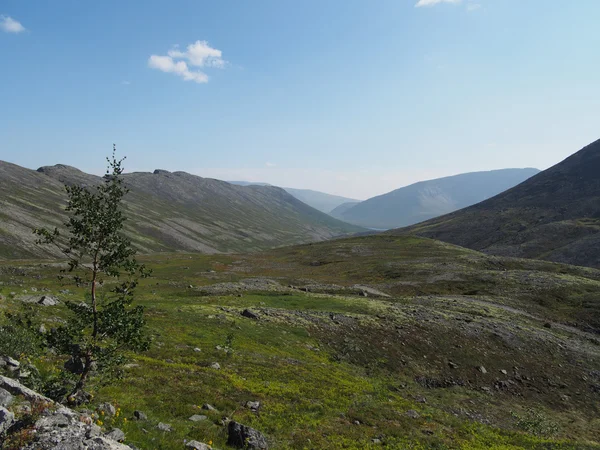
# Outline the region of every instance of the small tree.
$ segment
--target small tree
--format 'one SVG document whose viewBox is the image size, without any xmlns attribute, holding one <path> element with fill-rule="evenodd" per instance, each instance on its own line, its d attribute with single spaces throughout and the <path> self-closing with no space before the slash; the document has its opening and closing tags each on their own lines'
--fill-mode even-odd
<svg viewBox="0 0 600 450">
<path fill-rule="evenodd" d="M 122 366 L 125 350 L 142 351 L 148 349 L 149 341 L 144 331 L 145 325 L 142 306 L 132 307 L 133 293 L 139 278 L 149 276 L 149 271 L 135 260 L 135 251 L 130 242 L 122 233 L 125 220 L 121 207 L 123 198 L 128 191 L 123 182 L 123 159 L 116 160 L 116 150 L 114 146 L 112 158 L 107 158 L 108 166 L 103 182 L 94 188 L 67 184 L 68 203 L 65 211 L 71 216 L 65 224 L 67 232 L 64 238 L 59 230 L 36 229 L 34 233 L 39 236 L 38 244 L 55 244 L 68 259 L 68 270 L 60 271 L 73 273 L 73 282 L 90 289 L 83 302 L 65 302 L 72 314 L 65 324 L 52 330 L 48 335 L 48 346 L 61 354 L 71 356 L 65 365 L 67 371 L 78 376 L 69 399 L 79 398 L 90 376 L 94 373 L 102 373 L 108 376 L 116 375 Z M 104 289 L 105 284 L 111 288 Z"/>
</svg>

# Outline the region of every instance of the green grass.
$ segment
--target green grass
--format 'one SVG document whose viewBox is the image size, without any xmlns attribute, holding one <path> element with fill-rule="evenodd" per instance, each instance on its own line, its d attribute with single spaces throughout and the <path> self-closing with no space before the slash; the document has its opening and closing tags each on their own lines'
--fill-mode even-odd
<svg viewBox="0 0 600 450">
<path fill-rule="evenodd" d="M 116 424 L 127 433 L 127 442 L 146 449 L 180 449 L 184 439 L 195 439 L 225 449 L 226 432 L 220 421 L 226 416 L 263 431 L 274 449 L 348 448 L 432 449 L 557 449 L 600 448 L 599 394 L 590 392 L 591 372 L 600 366 L 600 345 L 560 325 L 578 318 L 577 302 L 585 299 L 596 309 L 600 277 L 596 271 L 548 263 L 494 258 L 426 239 L 371 236 L 275 250 L 255 255 L 211 255 L 163 254 L 142 259 L 154 269 L 153 277 L 142 282 L 136 300 L 147 308 L 148 327 L 154 339 L 150 351 L 134 356 L 123 380 L 112 387 L 95 388 L 95 403 L 114 400 L 123 410 Z M 204 295 L 197 287 L 259 276 L 269 277 L 283 284 L 333 283 L 343 286 L 369 284 L 393 295 L 390 299 L 298 292 L 245 292 L 228 295 Z M 14 310 L 19 303 L 8 295 L 32 288 L 47 289 L 64 299 L 80 299 L 84 290 L 60 284 L 56 278 L 57 267 L 48 264 L 0 262 L 0 306 Z M 521 429 L 512 412 L 522 416 L 532 407 L 558 427 L 557 436 L 545 436 Z M 527 378 L 515 382 L 514 391 L 494 389 L 497 380 L 517 380 L 515 373 Z M 65 313 L 59 308 L 39 308 L 46 322 Z M 135 409 L 146 413 L 150 421 L 141 423 L 130 420 Z M 159 421 L 173 425 L 173 433 L 163 433 L 154 428 Z M 245 307 L 259 313 L 260 321 L 240 316 Z M 258 414 L 243 406 L 247 400 L 262 402 Z M 208 415 L 208 420 L 194 424 L 187 419 L 194 414 Z M 210 402 L 219 412 L 200 412 L 199 405 Z M 410 409 L 420 413 L 417 419 L 405 415 Z M 214 361 L 221 365 L 220 371 L 209 367 Z M 553 328 L 544 328 L 545 320 L 552 320 Z M 233 352 L 223 351 L 231 339 Z M 427 383 L 436 383 L 447 387 L 427 387 Z M 71 294 L 57 294 L 67 286 Z M 487 375 L 475 369 L 485 365 Z M 451 370 L 448 360 L 459 366 Z"/>
</svg>

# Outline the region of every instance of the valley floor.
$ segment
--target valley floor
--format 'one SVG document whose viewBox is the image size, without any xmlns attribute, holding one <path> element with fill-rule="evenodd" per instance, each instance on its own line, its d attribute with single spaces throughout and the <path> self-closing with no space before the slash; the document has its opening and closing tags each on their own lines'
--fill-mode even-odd
<svg viewBox="0 0 600 450">
<path fill-rule="evenodd" d="M 143 449 L 182 449 L 184 439 L 211 442 L 214 448 L 226 448 L 227 432 L 221 421 L 227 417 L 263 432 L 273 449 L 430 449 L 559 449 L 600 448 L 600 271 L 544 262 L 492 257 L 436 241 L 412 237 L 370 236 L 285 248 L 252 255 L 209 255 L 161 254 L 142 258 L 154 270 L 153 277 L 142 282 L 135 301 L 145 306 L 153 342 L 150 352 L 133 356 L 123 380 L 114 386 L 96 388 L 95 402 L 114 401 L 130 419 L 136 409 L 144 412 L 149 420 L 119 422 L 128 443 Z M 61 300 L 77 300 L 84 291 L 56 281 L 57 264 L 50 262 L 0 262 L 0 305 L 9 311 L 18 307 L 25 296 L 51 293 Z M 48 328 L 65 313 L 60 305 L 37 308 Z M 158 422 L 171 424 L 170 433 L 155 428 Z M 53 361 L 43 358 L 36 363 L 49 370 Z M 207 416 L 196 422 L 188 420 L 193 415 Z M 216 410 L 201 410 L 202 404 L 211 404 Z"/>
</svg>

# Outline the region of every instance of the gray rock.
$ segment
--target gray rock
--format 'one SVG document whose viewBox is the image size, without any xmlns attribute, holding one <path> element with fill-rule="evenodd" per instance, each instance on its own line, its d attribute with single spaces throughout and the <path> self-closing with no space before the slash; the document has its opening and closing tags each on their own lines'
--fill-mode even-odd
<svg viewBox="0 0 600 450">
<path fill-rule="evenodd" d="M 52 400 L 24 386 L 17 381 L 7 377 L 0 376 L 0 388 L 4 389 L 10 393 L 15 396 L 23 396 L 26 400 L 31 401 L 44 402 L 52 404 Z"/>
<path fill-rule="evenodd" d="M 244 309 L 241 314 L 243 316 L 252 319 L 258 320 L 259 318 L 259 316 L 255 313 L 252 311 L 248 309 Z"/>
<path fill-rule="evenodd" d="M 190 421 L 197 422 L 203 421 L 207 419 L 208 419 L 208 417 L 204 415 L 192 415 L 189 419 Z"/>
<path fill-rule="evenodd" d="M 506 375 L 509 373 L 505 370 L 503 369 L 499 371 L 504 375 Z"/>
<path fill-rule="evenodd" d="M 98 411 L 103 412 L 108 416 L 114 416 L 116 413 L 116 409 L 112 404 L 108 403 L 103 403 L 98 407 Z"/>
<path fill-rule="evenodd" d="M 253 411 L 258 411 L 258 410 L 260 407 L 260 402 L 256 401 L 247 401 L 245 405 L 245 407 L 252 410 Z"/>
<path fill-rule="evenodd" d="M 221 369 L 221 367 L 219 363 L 217 362 L 215 362 L 211 364 L 210 367 L 217 370 Z"/>
<path fill-rule="evenodd" d="M 408 410 L 406 413 L 407 416 L 411 418 L 416 419 L 420 417 L 420 415 L 417 411 L 413 410 Z"/>
<path fill-rule="evenodd" d="M 157 429 L 159 429 L 160 431 L 167 432 L 171 432 L 172 430 L 172 428 L 170 424 L 166 424 L 161 422 L 159 424 L 158 422 Z"/>
<path fill-rule="evenodd" d="M 15 416 L 14 418 L 14 414 L 3 407 L 0 407 L 0 435 L 1 435 L 7 430 L 11 427 L 14 422 Z"/>
<path fill-rule="evenodd" d="M 457 369 L 459 367 L 458 364 L 457 364 L 453 362 L 449 361 L 448 364 L 449 367 L 453 369 Z"/>
<path fill-rule="evenodd" d="M 197 347 L 192 350 L 195 352 L 201 352 L 201 349 Z"/>
<path fill-rule="evenodd" d="M 59 304 L 59 301 L 55 298 L 48 296 L 42 296 L 37 303 L 40 305 L 45 306 L 55 306 Z"/>
<path fill-rule="evenodd" d="M 20 362 L 16 360 L 9 356 L 5 356 L 2 358 L 6 364 L 6 366 L 11 367 L 19 368 L 20 366 Z"/>
<path fill-rule="evenodd" d="M 119 442 L 121 442 L 125 440 L 125 433 L 121 430 L 117 428 L 113 428 L 112 430 L 104 435 L 105 437 L 113 440 Z"/>
<path fill-rule="evenodd" d="M 262 449 L 260 450 L 268 449 L 268 445 L 266 439 L 262 433 L 250 427 L 246 426 L 232 420 L 228 425 L 228 439 L 227 444 L 238 448 L 257 449 Z"/>
<path fill-rule="evenodd" d="M 477 370 L 483 374 L 487 374 L 487 371 L 485 367 L 484 366 L 480 366 L 476 369 L 479 369 Z"/>
<path fill-rule="evenodd" d="M 37 421 L 35 425 L 36 429 L 41 430 L 48 430 L 56 428 L 65 428 L 72 424 L 72 418 L 70 415 L 56 412 L 50 415 L 41 418 Z"/>
<path fill-rule="evenodd" d="M 211 405 L 209 404 L 203 404 L 201 409 L 203 410 L 212 411 L 217 411 L 217 409 Z"/>
<path fill-rule="evenodd" d="M 147 420 L 147 415 L 144 413 L 138 410 L 136 410 L 135 412 L 134 410 L 133 416 L 135 420 L 143 421 Z"/>
<path fill-rule="evenodd" d="M 14 398 L 9 392 L 2 388 L 0 388 L 0 406 L 5 407 L 11 405 L 14 400 Z"/>
<path fill-rule="evenodd" d="M 185 445 L 186 448 L 196 450 L 210 450 L 211 448 L 209 445 L 193 440 L 188 442 Z"/>
</svg>

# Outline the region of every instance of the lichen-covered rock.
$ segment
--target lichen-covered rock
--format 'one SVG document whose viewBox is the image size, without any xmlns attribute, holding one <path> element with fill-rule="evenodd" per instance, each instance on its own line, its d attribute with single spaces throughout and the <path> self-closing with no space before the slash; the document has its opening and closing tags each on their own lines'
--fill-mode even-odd
<svg viewBox="0 0 600 450">
<path fill-rule="evenodd" d="M 0 387 L 10 394 L 23 396 L 31 402 L 42 402 L 48 405 L 47 409 L 43 411 L 33 426 L 32 441 L 23 446 L 20 450 L 132 450 L 108 436 L 100 436 L 101 428 L 92 423 L 92 419 L 88 416 L 77 412 L 53 402 L 49 399 L 23 386 L 17 381 L 0 376 Z M 0 407 L 0 434 L 8 430 L 14 422 L 18 425 L 19 418 L 3 407 Z"/>
<path fill-rule="evenodd" d="M 185 446 L 187 449 L 198 450 L 211 450 L 210 446 L 204 443 L 202 443 L 198 441 L 193 440 L 191 441 L 186 442 Z"/>
<path fill-rule="evenodd" d="M 5 432 L 11 427 L 14 422 L 15 416 L 14 418 L 14 414 L 3 407 L 0 407 L 0 435 L 1 435 Z"/>
<path fill-rule="evenodd" d="M 0 406 L 5 407 L 9 406 L 13 402 L 14 398 L 8 391 L 2 388 L 0 388 Z"/>
<path fill-rule="evenodd" d="M 227 444 L 238 448 L 242 448 L 262 450 L 268 449 L 268 445 L 266 439 L 262 433 L 250 427 L 246 426 L 234 421 L 230 421 L 228 427 L 228 439 Z"/>
</svg>

